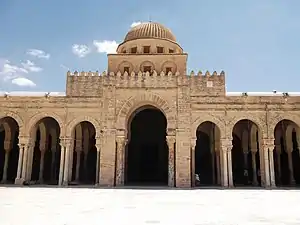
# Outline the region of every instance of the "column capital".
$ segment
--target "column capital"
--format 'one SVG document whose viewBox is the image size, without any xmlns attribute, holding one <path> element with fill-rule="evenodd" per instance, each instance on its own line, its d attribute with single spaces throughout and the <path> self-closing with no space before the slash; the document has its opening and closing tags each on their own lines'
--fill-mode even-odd
<svg viewBox="0 0 300 225">
<path fill-rule="evenodd" d="M 230 138 L 222 138 L 221 141 L 222 150 L 224 150 L 231 151 L 232 147 L 232 139 Z"/>
<path fill-rule="evenodd" d="M 191 146 L 194 150 L 195 149 L 197 140 L 197 138 L 191 138 Z"/>
<path fill-rule="evenodd" d="M 169 135 L 165 138 L 167 138 L 168 145 L 173 144 L 176 142 L 176 137 L 174 136 L 169 136 Z"/>
<path fill-rule="evenodd" d="M 72 143 L 73 140 L 74 142 L 74 139 L 72 138 L 60 138 L 60 145 L 63 147 L 70 147 Z"/>
<path fill-rule="evenodd" d="M 24 147 L 24 145 L 28 145 L 27 146 L 31 144 L 32 143 L 32 139 L 28 136 L 19 136 L 19 147 L 20 145 Z"/>
<path fill-rule="evenodd" d="M 117 148 L 118 150 L 122 150 L 125 146 L 127 143 L 127 138 L 126 140 L 125 136 L 117 136 L 116 139 L 117 144 Z"/>
<path fill-rule="evenodd" d="M 264 138 L 263 140 L 262 138 L 262 143 L 263 149 L 267 151 L 270 150 L 268 151 L 273 151 L 275 146 L 274 143 L 275 139 L 273 138 Z"/>
<path fill-rule="evenodd" d="M 116 142 L 120 143 L 125 142 L 127 141 L 125 136 L 116 136 Z"/>
</svg>

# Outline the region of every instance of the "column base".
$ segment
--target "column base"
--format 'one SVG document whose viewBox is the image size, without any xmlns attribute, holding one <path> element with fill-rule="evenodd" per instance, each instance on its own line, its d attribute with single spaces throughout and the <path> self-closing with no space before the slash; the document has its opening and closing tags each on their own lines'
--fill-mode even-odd
<svg viewBox="0 0 300 225">
<path fill-rule="evenodd" d="M 61 185 L 59 186 L 68 186 L 69 184 L 69 182 L 67 181 L 63 181 Z"/>
<path fill-rule="evenodd" d="M 16 178 L 15 180 L 15 184 L 18 185 L 24 185 L 25 179 L 23 178 Z"/>
</svg>

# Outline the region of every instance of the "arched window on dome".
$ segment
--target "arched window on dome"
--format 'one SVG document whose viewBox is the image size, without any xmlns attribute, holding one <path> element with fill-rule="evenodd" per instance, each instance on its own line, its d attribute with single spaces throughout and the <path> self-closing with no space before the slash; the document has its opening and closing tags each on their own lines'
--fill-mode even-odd
<svg viewBox="0 0 300 225">
<path fill-rule="evenodd" d="M 131 48 L 131 52 L 132 54 L 136 54 L 137 52 L 137 47 L 136 46 Z"/>
<path fill-rule="evenodd" d="M 169 53 L 172 53 L 170 54 L 174 53 L 174 49 L 169 49 Z"/>
<path fill-rule="evenodd" d="M 162 54 L 164 53 L 164 48 L 160 46 L 157 46 L 157 53 Z"/>
<path fill-rule="evenodd" d="M 143 46 L 143 53 L 148 54 L 150 53 L 150 46 Z"/>
</svg>

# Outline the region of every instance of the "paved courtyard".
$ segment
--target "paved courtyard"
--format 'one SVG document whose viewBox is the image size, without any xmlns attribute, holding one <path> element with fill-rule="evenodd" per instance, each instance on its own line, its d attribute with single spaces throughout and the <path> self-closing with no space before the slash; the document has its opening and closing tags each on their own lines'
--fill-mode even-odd
<svg viewBox="0 0 300 225">
<path fill-rule="evenodd" d="M 181 190 L 109 189 L 65 188 L 32 188 L 1 187 L 0 192 L 0 225 L 80 225 L 84 224 L 93 225 L 100 224 L 107 225 L 138 224 L 136 225 L 149 224 L 222 225 L 281 225 L 300 224 L 300 191 L 291 190 L 287 191 L 281 190 L 212 190 L 208 189 L 194 190 Z"/>
</svg>

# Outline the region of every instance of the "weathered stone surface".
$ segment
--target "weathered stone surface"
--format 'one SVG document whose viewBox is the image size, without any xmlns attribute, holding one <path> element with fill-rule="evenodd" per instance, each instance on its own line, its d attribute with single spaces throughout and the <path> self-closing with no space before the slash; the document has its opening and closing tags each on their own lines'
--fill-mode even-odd
<svg viewBox="0 0 300 225">
<path fill-rule="evenodd" d="M 190 141 L 195 139 L 198 126 L 205 121 L 213 122 L 219 129 L 221 138 L 231 140 L 235 124 L 241 120 L 248 119 L 256 124 L 262 138 L 269 140 L 274 139 L 274 129 L 279 122 L 285 119 L 300 125 L 300 97 L 285 95 L 253 96 L 247 94 L 236 96 L 227 96 L 225 89 L 225 73 L 196 73 L 187 74 L 187 55 L 177 43 L 166 39 L 152 38 L 152 34 L 147 38 L 142 38 L 124 42 L 118 47 L 117 54 L 108 54 L 108 71 L 101 74 L 97 72 L 67 73 L 66 96 L 45 95 L 33 96 L 29 93 L 25 93 L 20 96 L 4 94 L 0 98 L 0 116 L 2 125 L 8 117 L 14 118 L 19 127 L 20 145 L 27 145 L 30 138 L 34 138 L 33 133 L 38 122 L 45 117 L 51 117 L 58 123 L 62 140 L 72 137 L 75 126 L 82 121 L 87 121 L 93 124 L 96 132 L 95 136 L 102 139 L 100 150 L 99 183 L 105 185 L 123 184 L 124 176 L 123 154 L 124 148 L 123 144 L 118 145 L 116 152 L 116 142 L 121 143 L 117 138 L 119 134 L 125 140 L 128 134 L 128 123 L 137 110 L 143 107 L 151 106 L 160 109 L 164 114 L 167 120 L 167 132 L 175 138 L 175 145 L 174 154 L 170 155 L 170 161 L 176 161 L 169 166 L 169 173 L 175 180 L 170 179 L 170 184 L 176 183 L 176 187 L 189 187 L 191 183 L 191 173 L 193 161 Z M 261 160 L 262 168 L 267 168 L 268 159 Z M 143 53 L 143 46 L 150 46 L 150 53 Z M 157 46 L 163 47 L 163 53 L 157 53 Z M 131 53 L 136 46 L 137 53 Z M 23 152 L 27 153 L 27 146 Z M 268 142 L 268 147 L 273 144 Z"/>
</svg>

